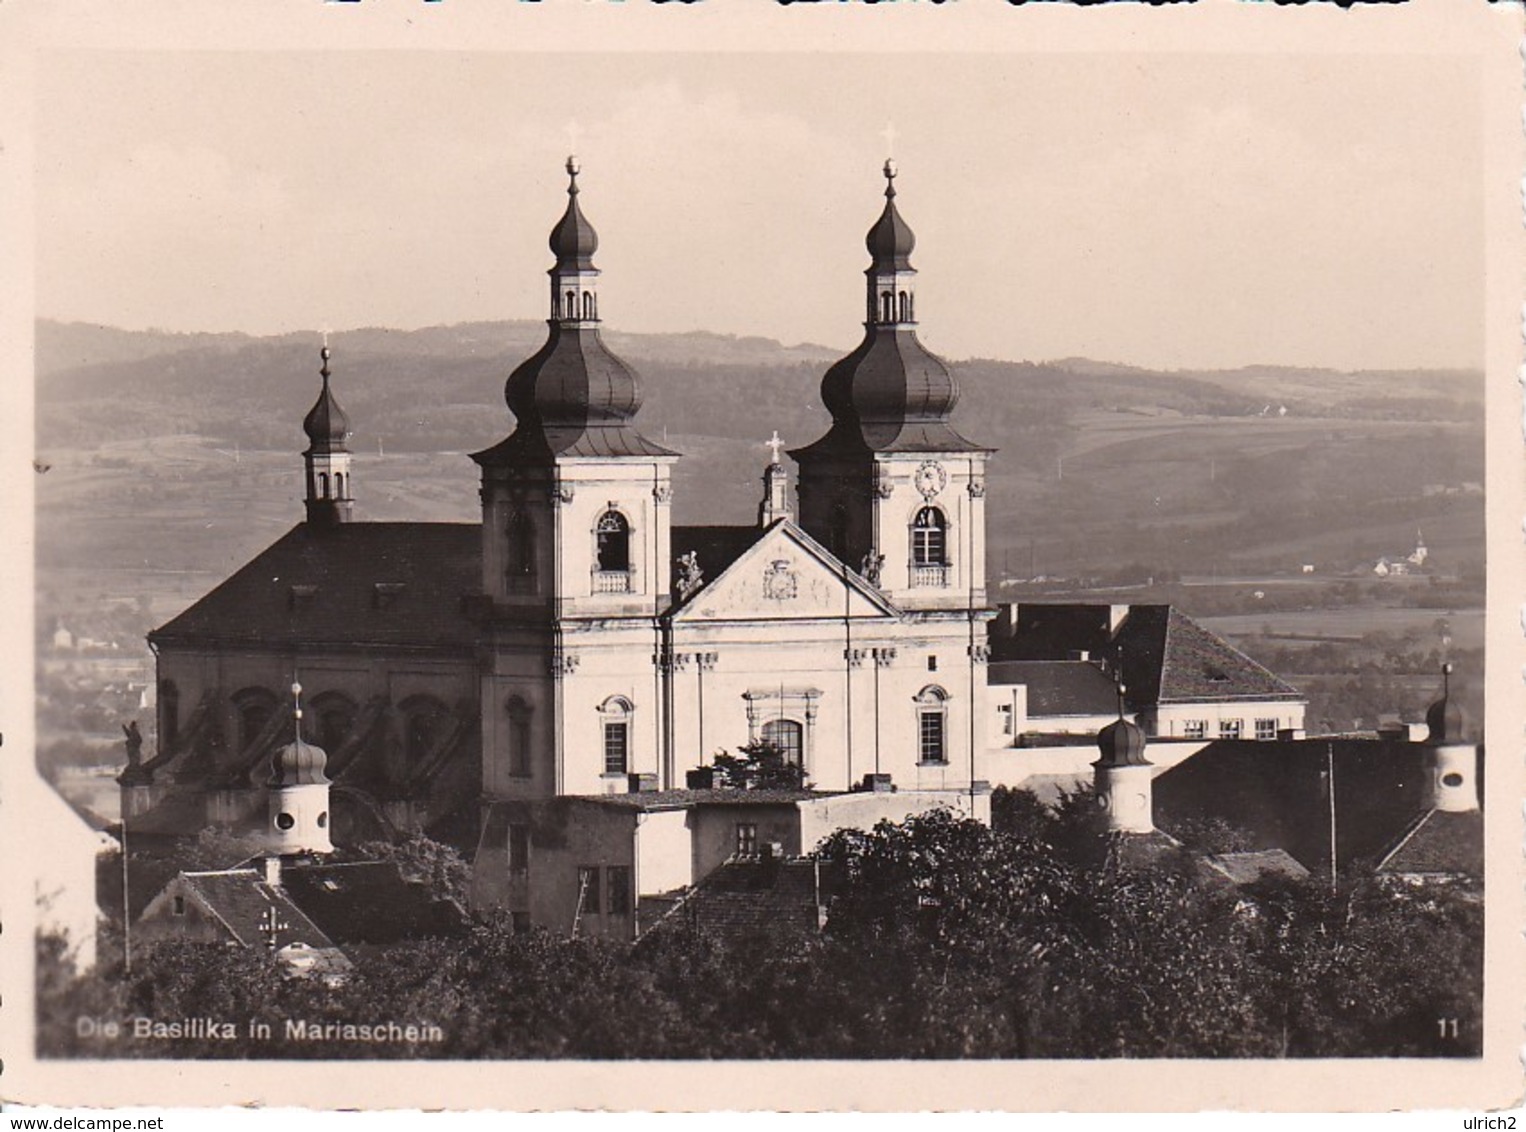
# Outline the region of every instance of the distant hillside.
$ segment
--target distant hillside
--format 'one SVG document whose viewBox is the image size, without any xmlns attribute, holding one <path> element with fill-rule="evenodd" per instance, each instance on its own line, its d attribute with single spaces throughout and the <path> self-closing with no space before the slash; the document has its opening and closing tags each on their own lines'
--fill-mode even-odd
<svg viewBox="0 0 1526 1132">
<path fill-rule="evenodd" d="M 975 359 L 954 364 L 964 393 L 953 420 L 969 437 L 996 447 L 989 504 L 992 569 L 1104 576 L 1137 562 L 1147 569 L 1187 572 L 1217 565 L 1285 569 L 1304 559 L 1348 566 L 1402 549 L 1423 524 L 1440 564 L 1482 559 L 1483 383 L 1479 374 L 1433 371 L 1344 372 L 1260 366 L 1225 371 L 1165 372 L 1074 358 L 1044 363 Z M 88 464 L 104 477 L 81 502 L 96 508 L 144 497 L 143 463 L 156 438 L 202 437 L 209 451 L 243 452 L 247 463 L 226 469 L 215 460 L 199 470 L 233 498 L 253 452 L 268 452 L 282 488 L 275 522 L 296 492 L 301 420 L 317 389 L 317 335 L 164 334 L 42 321 L 37 325 L 38 449 L 56 464 Z M 545 339 L 543 322 L 470 323 L 410 331 L 367 329 L 333 334 L 335 390 L 354 423 L 358 492 L 366 517 L 467 517 L 475 509 L 474 468 L 458 455 L 493 444 L 513 427 L 501 394 L 507 375 Z M 745 521 L 754 513 L 766 437 L 776 428 L 789 444 L 806 443 L 827 427 L 818 387 L 826 367 L 845 350 L 709 334 L 642 335 L 611 333 L 605 338 L 643 377 L 642 430 L 686 453 L 678 469 L 676 512 L 683 521 Z M 151 489 L 163 516 L 204 508 L 206 495 L 178 497 L 176 474 Z M 102 522 L 80 511 L 78 533 L 57 544 L 71 559 L 88 553 Z M 415 454 L 428 482 L 386 483 L 402 464 L 369 464 L 383 449 L 388 457 Z M 39 481 L 39 506 L 64 480 L 57 474 Z M 45 549 L 63 529 L 39 532 Z"/>
</svg>

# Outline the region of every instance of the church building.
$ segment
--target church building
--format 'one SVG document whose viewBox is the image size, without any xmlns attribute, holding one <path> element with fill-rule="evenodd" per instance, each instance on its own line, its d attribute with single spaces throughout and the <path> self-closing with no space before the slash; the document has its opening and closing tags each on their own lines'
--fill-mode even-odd
<svg viewBox="0 0 1526 1132">
<path fill-rule="evenodd" d="M 323 752 L 335 844 L 425 832 L 474 856 L 479 903 L 505 903 L 529 920 L 629 933 L 642 899 L 656 907 L 732 856 L 807 851 L 828 831 L 944 805 L 987 818 L 991 779 L 1016 785 L 1035 772 L 1028 739 L 1106 725 L 1120 671 L 1133 691 L 1130 708 L 1151 735 L 1182 740 L 1178 760 L 1199 747 L 1248 701 L 1258 738 L 1301 732 L 1303 700 L 1296 691 L 1168 607 L 1075 607 L 1050 615 L 988 605 L 985 574 L 986 464 L 994 450 L 963 436 L 949 422 L 959 394 L 953 373 L 917 339 L 914 235 L 896 206 L 896 168 L 886 162 L 883 210 L 868 232 L 863 342 L 826 371 L 820 392 L 833 421 L 823 436 L 789 453 L 800 470 L 794 490 L 775 434 L 755 518 L 728 527 L 675 523 L 674 452 L 641 434 L 638 375 L 602 342 L 596 231 L 581 209 L 578 163 L 569 157 L 566 208 L 551 233 L 546 343 L 506 379 L 512 431 L 473 458 L 480 470 L 481 523 L 367 522 L 357 517 L 349 419 L 340 407 L 325 345 L 318 400 L 305 419 L 306 519 L 149 639 L 158 657 L 158 749 L 122 774 L 123 816 L 135 835 L 181 837 L 207 825 L 257 829 L 266 821 L 269 766 L 288 729 L 280 692 L 298 678 L 308 690 L 304 737 Z M 714 790 L 713 757 L 763 741 L 799 770 L 799 790 Z M 1086 775 L 1089 754 L 1065 744 L 1043 767 Z M 989 670 L 993 644 L 1006 667 Z"/>
</svg>

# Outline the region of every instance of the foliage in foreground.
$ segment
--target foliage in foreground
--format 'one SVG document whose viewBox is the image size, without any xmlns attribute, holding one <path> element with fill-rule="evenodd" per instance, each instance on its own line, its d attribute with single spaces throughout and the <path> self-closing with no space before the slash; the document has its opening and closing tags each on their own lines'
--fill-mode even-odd
<svg viewBox="0 0 1526 1132">
<path fill-rule="evenodd" d="M 650 934 L 638 947 L 512 929 L 506 917 L 485 919 L 462 941 L 418 941 L 359 959 L 355 976 L 339 988 L 284 977 L 263 953 L 184 944 L 161 947 L 126 978 L 118 971 L 72 980 L 47 945 L 39 953 L 40 1047 L 45 1054 L 88 1056 L 580 1058 L 1295 1057 L 1476 1055 L 1479 1051 L 1482 907 L 1454 893 L 1394 891 L 1366 881 L 1335 891 L 1287 881 L 1246 890 L 1204 884 L 1187 868 L 1128 873 L 1073 860 L 1036 836 L 1016 836 L 937 812 L 866 832 L 841 831 L 826 846 L 841 880 L 825 932 L 724 943 L 675 925 Z M 78 1016 L 255 1019 L 271 1024 L 272 1040 L 117 1042 L 80 1038 L 71 1021 Z M 435 1022 L 443 1040 L 412 1043 L 286 1040 L 284 1022 Z M 1440 1021 L 1456 1018 L 1457 1037 Z"/>
</svg>

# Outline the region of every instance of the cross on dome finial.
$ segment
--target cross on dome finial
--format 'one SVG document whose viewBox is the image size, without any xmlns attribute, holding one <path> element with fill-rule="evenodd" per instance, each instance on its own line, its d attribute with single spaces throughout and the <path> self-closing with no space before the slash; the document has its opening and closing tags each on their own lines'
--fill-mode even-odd
<svg viewBox="0 0 1526 1132">
<path fill-rule="evenodd" d="M 577 184 L 577 177 L 580 171 L 580 165 L 575 155 L 569 155 L 566 160 L 565 167 L 570 179 L 568 189 L 569 195 L 576 195 L 579 190 Z"/>
<path fill-rule="evenodd" d="M 331 353 L 328 343 L 328 331 L 323 331 L 323 344 L 320 351 L 321 365 L 320 370 L 320 374 L 326 384 L 330 376 L 329 361 Z"/>
<path fill-rule="evenodd" d="M 300 698 L 302 686 L 295 678 L 291 686 L 291 691 L 293 698 L 293 715 L 296 740 L 301 743 L 301 722 L 303 715 Z"/>
<path fill-rule="evenodd" d="M 770 439 L 765 445 L 771 449 L 771 463 L 777 466 L 780 462 L 780 452 L 784 444 L 779 435 L 775 428 Z"/>
<path fill-rule="evenodd" d="M 883 167 L 883 173 L 887 182 L 885 192 L 886 198 L 893 198 L 896 194 L 894 184 L 894 180 L 898 173 L 894 160 L 891 158 L 887 158 Z"/>
</svg>

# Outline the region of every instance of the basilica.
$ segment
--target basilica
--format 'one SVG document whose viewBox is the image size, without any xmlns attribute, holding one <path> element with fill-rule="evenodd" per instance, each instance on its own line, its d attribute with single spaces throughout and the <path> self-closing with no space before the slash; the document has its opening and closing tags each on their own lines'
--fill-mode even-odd
<svg viewBox="0 0 1526 1132">
<path fill-rule="evenodd" d="M 640 432 L 638 375 L 602 342 L 597 233 L 580 206 L 579 166 L 569 158 L 566 208 L 552 230 L 547 340 L 509 375 L 504 393 L 514 424 L 502 441 L 471 456 L 480 469 L 481 523 L 360 522 L 351 432 L 324 347 L 319 398 L 305 418 L 306 519 L 149 638 L 158 658 L 158 744 L 121 775 L 124 821 L 144 837 L 177 837 L 208 825 L 290 832 L 269 806 L 271 755 L 293 738 L 288 686 L 302 685 L 301 740 L 321 751 L 322 811 L 301 818 L 325 846 L 422 832 L 459 846 L 475 860 L 475 897 L 531 921 L 627 936 L 728 858 L 802 854 L 830 830 L 944 805 L 986 819 L 991 786 L 1088 775 L 1097 732 L 1125 714 L 1159 745 L 1161 766 L 1184 759 L 1210 741 L 1300 740 L 1305 699 L 1294 689 L 1169 606 L 992 606 L 986 591 L 986 446 L 950 424 L 959 391 L 951 369 L 918 341 L 914 234 L 897 207 L 896 168 L 886 162 L 883 210 L 867 232 L 863 342 L 825 372 L 820 391 L 832 423 L 823 436 L 788 453 L 799 472 L 794 484 L 776 436 L 761 478 L 757 514 L 731 526 L 689 526 L 675 520 L 674 452 Z M 722 790 L 713 758 L 764 742 L 799 771 L 790 788 Z"/>
</svg>

